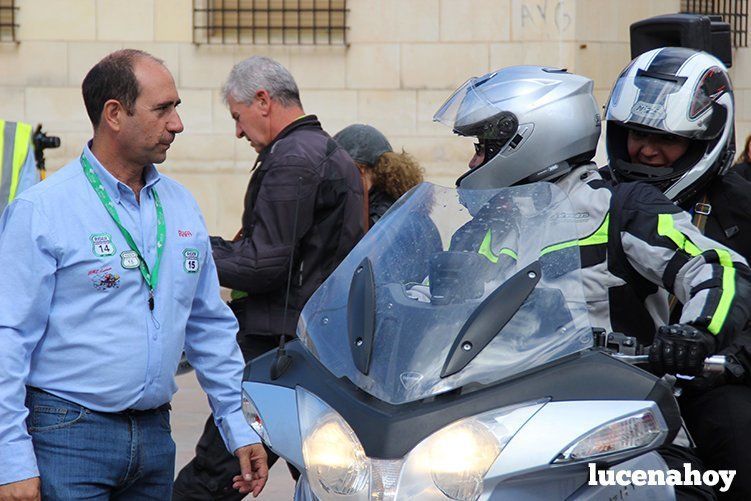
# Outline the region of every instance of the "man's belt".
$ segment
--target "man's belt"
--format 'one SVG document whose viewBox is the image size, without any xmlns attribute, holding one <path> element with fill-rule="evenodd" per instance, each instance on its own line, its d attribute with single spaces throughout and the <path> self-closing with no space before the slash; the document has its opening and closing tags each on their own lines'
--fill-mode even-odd
<svg viewBox="0 0 751 501">
<path fill-rule="evenodd" d="M 171 405 L 169 402 L 155 408 L 147 409 L 133 409 L 131 408 L 120 411 L 113 412 L 93 411 L 78 403 L 69 401 L 71 404 L 80 406 L 90 412 L 94 412 L 102 414 L 123 415 L 135 416 L 152 414 L 154 413 L 171 410 Z M 31 386 L 27 386 L 27 389 L 39 393 L 46 393 L 61 400 L 67 400 L 55 395 L 53 395 L 39 388 Z"/>
<path fill-rule="evenodd" d="M 148 409 L 126 409 L 122 411 L 111 413 L 112 414 L 118 414 L 134 416 L 150 414 L 163 411 L 167 411 L 171 410 L 171 403 L 166 403 L 156 408 Z"/>
</svg>

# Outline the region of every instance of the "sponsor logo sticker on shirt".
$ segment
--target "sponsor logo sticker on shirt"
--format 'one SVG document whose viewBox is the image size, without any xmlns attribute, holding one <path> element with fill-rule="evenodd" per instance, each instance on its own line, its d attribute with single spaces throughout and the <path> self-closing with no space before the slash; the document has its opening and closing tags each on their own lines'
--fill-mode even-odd
<svg viewBox="0 0 751 501">
<path fill-rule="evenodd" d="M 96 290 L 104 291 L 120 288 L 120 275 L 112 271 L 112 268 L 108 266 L 100 269 L 89 270 L 88 274 L 91 281 Z"/>
<path fill-rule="evenodd" d="M 140 261 L 138 255 L 135 251 L 131 250 L 127 250 L 120 253 L 122 267 L 126 269 L 134 269 L 139 267 Z"/>
<path fill-rule="evenodd" d="M 194 273 L 198 272 L 200 268 L 199 264 L 200 253 L 197 249 L 187 248 L 183 250 L 184 264 L 184 270 L 189 273 Z"/>
<path fill-rule="evenodd" d="M 89 237 L 92 243 L 92 252 L 98 257 L 104 257 L 113 256 L 117 251 L 110 235 L 105 233 L 101 233 L 99 234 L 93 234 Z"/>
</svg>

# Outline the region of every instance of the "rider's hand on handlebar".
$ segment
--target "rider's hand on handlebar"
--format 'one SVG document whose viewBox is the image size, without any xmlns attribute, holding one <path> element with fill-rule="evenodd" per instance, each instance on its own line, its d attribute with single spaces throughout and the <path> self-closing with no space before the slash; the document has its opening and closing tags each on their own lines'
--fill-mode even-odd
<svg viewBox="0 0 751 501">
<path fill-rule="evenodd" d="M 690 325 L 678 324 L 660 327 L 650 348 L 649 353 L 650 371 L 659 376 L 666 374 L 700 375 L 704 365 L 704 359 L 714 353 L 716 348 L 716 341 L 714 336 Z"/>
</svg>

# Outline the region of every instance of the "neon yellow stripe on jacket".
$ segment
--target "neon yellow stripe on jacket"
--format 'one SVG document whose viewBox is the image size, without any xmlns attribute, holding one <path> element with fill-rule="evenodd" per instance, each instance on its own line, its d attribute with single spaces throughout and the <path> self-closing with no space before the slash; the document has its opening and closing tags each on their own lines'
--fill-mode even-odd
<svg viewBox="0 0 751 501">
<path fill-rule="evenodd" d="M 609 220 L 609 213 L 608 213 L 598 229 L 589 236 L 579 240 L 574 240 L 563 242 L 546 247 L 541 251 L 541 255 L 543 255 L 570 247 L 577 246 L 581 247 L 585 246 L 605 244 L 608 242 Z"/>
<path fill-rule="evenodd" d="M 713 249 L 717 254 L 721 265 L 723 269 L 722 280 L 722 292 L 720 300 L 708 328 L 709 332 L 716 335 L 721 331 L 730 309 L 731 304 L 735 294 L 735 271 L 730 253 L 722 249 Z M 703 253 L 700 249 L 675 227 L 673 215 L 669 214 L 660 214 L 658 217 L 658 234 L 669 238 L 682 250 L 692 257 L 695 257 Z"/>
<path fill-rule="evenodd" d="M 658 214 L 658 234 L 669 238 L 682 250 L 687 253 L 692 257 L 694 257 L 702 253 L 702 251 L 682 233 L 677 229 L 675 228 L 673 216 L 672 214 Z"/>
<path fill-rule="evenodd" d="M 492 229 L 489 228 L 478 251 L 479 254 L 485 257 L 494 264 L 498 264 L 497 263 L 501 254 L 505 254 L 515 260 L 518 260 L 518 256 L 513 250 L 506 248 L 501 248 L 497 255 L 492 250 Z"/>
</svg>

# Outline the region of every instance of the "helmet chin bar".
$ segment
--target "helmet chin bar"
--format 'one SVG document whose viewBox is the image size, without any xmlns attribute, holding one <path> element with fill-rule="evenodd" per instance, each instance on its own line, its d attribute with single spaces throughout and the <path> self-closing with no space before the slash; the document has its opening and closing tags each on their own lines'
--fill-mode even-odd
<svg viewBox="0 0 751 501">
<path fill-rule="evenodd" d="M 484 157 L 482 162 L 475 168 L 478 168 L 484 165 L 496 156 L 504 147 L 508 142 L 508 140 L 480 140 L 478 137 L 478 140 L 482 141 L 484 153 Z"/>
<path fill-rule="evenodd" d="M 627 162 L 621 159 L 617 159 L 611 164 L 611 168 L 618 172 L 623 177 L 633 181 L 656 182 L 672 179 L 675 174 L 675 169 L 671 167 L 659 167 Z"/>
</svg>

